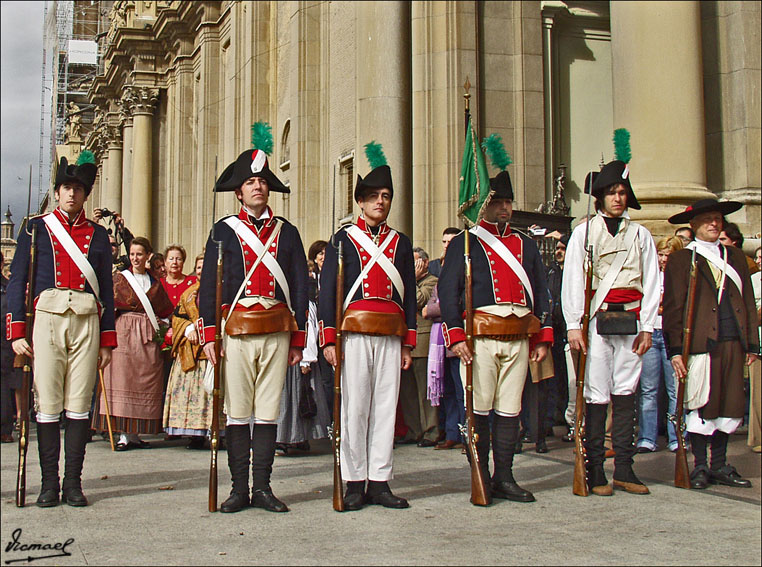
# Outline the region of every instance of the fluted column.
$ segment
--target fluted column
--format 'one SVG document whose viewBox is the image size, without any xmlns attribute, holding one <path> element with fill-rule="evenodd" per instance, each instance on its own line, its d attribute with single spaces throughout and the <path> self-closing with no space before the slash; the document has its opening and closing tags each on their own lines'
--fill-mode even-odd
<svg viewBox="0 0 762 567">
<path fill-rule="evenodd" d="M 107 149 L 108 156 L 106 178 L 105 190 L 102 197 L 102 205 L 113 211 L 122 213 L 122 170 L 123 166 L 122 161 L 122 139 L 121 132 L 118 126 L 109 126 L 106 131 Z"/>
<path fill-rule="evenodd" d="M 611 25 L 614 113 L 614 128 L 627 128 L 631 134 L 632 157 L 631 172 L 634 191 L 643 207 L 642 211 L 630 211 L 633 217 L 639 219 L 656 234 L 665 234 L 671 230 L 663 220 L 696 200 L 713 196 L 706 187 L 705 131 L 702 68 L 700 9 L 698 1 L 669 2 L 611 2 Z"/>
<path fill-rule="evenodd" d="M 135 236 L 145 236 L 151 240 L 152 234 L 153 191 L 152 182 L 152 127 L 153 113 L 158 101 L 158 89 L 143 88 L 133 88 L 134 98 L 132 102 L 133 130 L 132 181 L 129 227 Z"/>
<path fill-rule="evenodd" d="M 131 97 L 125 96 L 120 102 L 120 114 L 122 133 L 122 153 L 121 198 L 122 208 L 120 212 L 125 221 L 126 225 L 130 227 L 132 218 L 131 214 L 132 162 L 132 140 L 133 124 L 129 101 Z"/>
<path fill-rule="evenodd" d="M 381 143 L 393 176 L 394 198 L 389 220 L 390 226 L 412 236 L 412 151 L 411 128 L 411 58 L 410 3 L 401 1 L 356 2 L 357 49 L 356 54 L 357 88 L 357 126 L 355 171 L 363 176 L 371 170 L 364 155 L 363 146 L 372 140 Z"/>
</svg>

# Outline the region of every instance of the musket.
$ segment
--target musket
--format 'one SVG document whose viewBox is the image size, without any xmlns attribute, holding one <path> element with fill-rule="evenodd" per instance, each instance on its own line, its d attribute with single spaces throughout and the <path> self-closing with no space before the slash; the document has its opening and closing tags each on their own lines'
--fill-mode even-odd
<svg viewBox="0 0 762 567">
<path fill-rule="evenodd" d="M 684 438 L 683 409 L 687 375 L 678 380 L 676 411 L 674 418 L 674 424 L 677 436 L 678 447 L 676 453 L 674 485 L 679 488 L 690 488 L 688 465 Z M 696 248 L 692 252 L 690 277 L 685 308 L 683 335 L 682 358 L 687 370 L 688 360 L 690 353 L 695 311 L 695 303 L 698 269 L 696 259 Z"/>
<path fill-rule="evenodd" d="M 580 496 L 589 496 L 586 469 L 586 453 L 583 441 L 584 430 L 582 425 L 585 414 L 585 402 L 584 393 L 586 360 L 587 356 L 586 349 L 589 345 L 588 338 L 592 297 L 593 261 L 593 252 L 592 247 L 589 243 L 589 222 L 593 176 L 591 170 L 589 178 L 589 188 L 584 247 L 586 259 L 584 308 L 581 329 L 583 342 L 586 348 L 580 350 L 576 375 L 576 399 L 574 433 L 575 451 L 573 486 L 573 494 Z"/>
<path fill-rule="evenodd" d="M 487 488 L 477 449 L 478 435 L 475 430 L 473 399 L 473 363 L 466 365 L 466 381 L 465 392 L 466 412 L 465 437 L 471 470 L 471 503 L 480 506 L 488 506 L 491 502 L 491 494 Z M 466 315 L 465 320 L 466 344 L 470 352 L 474 353 L 473 340 L 473 293 L 472 270 L 470 252 L 470 233 L 467 227 L 464 233 L 465 290 L 465 307 Z M 466 128 L 468 128 L 469 116 L 469 104 L 470 96 L 468 92 L 470 85 L 467 77 L 465 85 L 466 92 L 465 96 Z"/>
<path fill-rule="evenodd" d="M 31 385 L 32 363 L 32 357 L 23 356 L 23 377 L 20 398 L 20 414 L 21 412 L 18 452 L 19 452 L 16 491 L 16 507 L 24 507 L 25 503 L 26 477 L 26 457 L 29 439 L 29 397 Z M 28 280 L 26 300 L 25 338 L 28 345 L 32 349 L 34 320 L 34 289 L 36 277 L 37 260 L 36 255 L 37 229 L 36 224 L 31 224 L 31 231 Z M 25 230 L 30 227 L 30 220 L 27 216 Z"/>
<path fill-rule="evenodd" d="M 99 368 L 98 370 L 99 374 L 99 381 L 101 390 L 103 394 L 106 416 L 108 430 L 110 443 L 112 451 L 115 451 L 115 447 L 112 426 L 111 418 L 104 378 L 103 370 Z"/>
<path fill-rule="evenodd" d="M 221 358 L 222 328 L 221 324 L 222 314 L 223 257 L 223 244 L 221 240 L 215 239 L 216 208 L 217 192 L 215 187 L 213 202 L 213 211 L 211 239 L 217 246 L 216 284 L 215 291 L 215 328 L 214 349 L 216 365 L 214 363 L 214 381 L 212 395 L 212 418 L 210 432 L 210 460 L 208 508 L 211 513 L 217 511 L 218 482 L 218 465 L 217 461 L 219 445 L 219 414 L 221 371 L 222 362 Z M 215 156 L 215 181 L 217 178 L 217 156 Z"/>
<path fill-rule="evenodd" d="M 339 240 L 337 250 L 336 304 L 336 338 L 335 347 L 336 365 L 334 369 L 333 429 L 332 435 L 333 455 L 333 509 L 340 512 L 344 511 L 343 485 L 340 454 L 341 444 L 341 405 L 342 401 L 341 380 L 343 349 L 342 333 L 344 293 L 344 270 L 343 243 Z"/>
</svg>

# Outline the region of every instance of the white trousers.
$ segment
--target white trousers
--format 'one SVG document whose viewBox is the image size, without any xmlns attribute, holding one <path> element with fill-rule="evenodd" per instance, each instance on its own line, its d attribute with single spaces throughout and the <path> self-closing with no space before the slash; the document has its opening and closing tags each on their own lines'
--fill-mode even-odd
<svg viewBox="0 0 762 567">
<path fill-rule="evenodd" d="M 642 357 L 632 352 L 632 347 L 637 335 L 612 335 L 600 336 L 596 330 L 596 321 L 595 316 L 590 323 L 590 328 L 584 390 L 585 402 L 597 404 L 609 404 L 611 395 L 628 395 L 636 393 L 641 373 Z M 641 326 L 638 322 L 638 333 Z"/>
<path fill-rule="evenodd" d="M 344 336 L 344 360 L 342 370 L 341 463 L 342 476 L 345 481 L 389 481 L 392 477 L 394 431 L 401 370 L 401 338 L 396 336 L 373 336 L 348 332 Z"/>
</svg>

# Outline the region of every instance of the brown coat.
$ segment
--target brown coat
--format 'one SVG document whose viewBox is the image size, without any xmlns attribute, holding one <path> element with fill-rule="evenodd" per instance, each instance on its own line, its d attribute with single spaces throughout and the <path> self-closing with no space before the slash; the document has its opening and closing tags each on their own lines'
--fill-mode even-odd
<svg viewBox="0 0 762 567">
<path fill-rule="evenodd" d="M 198 280 L 182 293 L 180 297 L 172 319 L 173 341 L 171 355 L 179 361 L 183 371 L 187 372 L 195 368 L 198 360 L 206 358 L 200 344 L 192 344 L 185 335 L 186 328 L 199 317 L 198 307 L 196 301 L 200 284 Z"/>
<path fill-rule="evenodd" d="M 416 282 L 417 314 L 416 313 L 417 325 L 417 336 L 416 347 L 412 352 L 412 357 L 428 357 L 430 336 L 432 321 L 424 318 L 421 313 L 431 298 L 438 280 L 437 277 L 427 273 L 425 276 Z"/>
<path fill-rule="evenodd" d="M 747 264 L 743 253 L 736 247 L 725 247 L 729 254 L 728 261 L 737 271 L 743 283 L 743 296 L 729 278 L 724 293 L 728 293 L 739 331 L 740 341 L 717 343 L 719 327 L 719 313 L 716 284 L 707 262 L 703 257 L 697 255 L 698 268 L 695 306 L 690 354 L 712 352 L 709 401 L 700 411 L 703 419 L 712 419 L 719 417 L 742 417 L 744 413 L 743 371 L 744 351 L 757 353 L 759 349 L 754 298 Z M 663 305 L 663 329 L 669 357 L 682 353 L 684 317 L 690 273 L 692 250 L 684 249 L 671 253 L 665 271 Z"/>
</svg>

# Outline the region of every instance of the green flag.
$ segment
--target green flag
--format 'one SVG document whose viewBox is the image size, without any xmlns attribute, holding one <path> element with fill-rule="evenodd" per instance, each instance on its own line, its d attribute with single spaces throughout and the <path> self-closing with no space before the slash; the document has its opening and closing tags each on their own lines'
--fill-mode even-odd
<svg viewBox="0 0 762 567">
<path fill-rule="evenodd" d="M 467 227 L 471 227 L 477 224 L 483 215 L 483 209 L 490 194 L 489 176 L 484 157 L 472 124 L 469 120 L 463 156 L 459 189 L 459 200 L 458 215 Z"/>
</svg>

